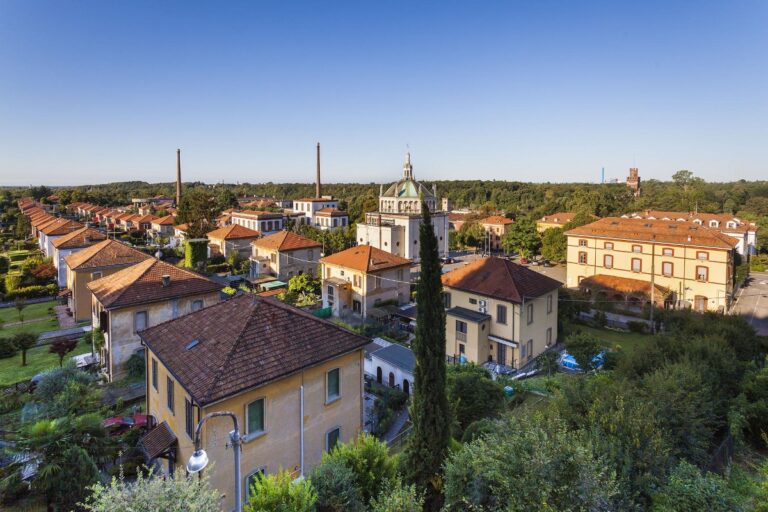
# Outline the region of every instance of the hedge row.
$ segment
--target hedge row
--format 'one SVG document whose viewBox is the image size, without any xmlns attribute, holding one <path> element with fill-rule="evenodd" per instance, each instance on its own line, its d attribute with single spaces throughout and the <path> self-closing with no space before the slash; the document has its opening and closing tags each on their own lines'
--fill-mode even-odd
<svg viewBox="0 0 768 512">
<path fill-rule="evenodd" d="M 51 296 L 55 295 L 58 292 L 59 288 L 57 284 L 49 284 L 47 285 L 36 285 L 18 288 L 11 292 L 5 294 L 2 300 L 7 301 L 12 301 L 19 298 L 27 299 Z"/>
</svg>

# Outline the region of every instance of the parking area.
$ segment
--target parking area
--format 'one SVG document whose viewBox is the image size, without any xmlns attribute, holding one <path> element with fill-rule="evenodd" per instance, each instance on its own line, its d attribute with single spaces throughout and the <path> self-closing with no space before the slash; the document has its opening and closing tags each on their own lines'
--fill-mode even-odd
<svg viewBox="0 0 768 512">
<path fill-rule="evenodd" d="M 549 267 L 539 265 L 529 264 L 525 265 L 530 269 L 557 280 L 564 284 L 566 281 L 566 268 L 565 264 L 554 264 Z M 469 253 L 465 252 L 451 252 L 451 256 L 455 263 L 443 264 L 444 271 L 451 271 L 461 267 L 470 262 L 487 257 L 482 254 Z M 412 278 L 416 279 L 420 269 L 419 265 L 412 266 Z M 512 262 L 520 263 L 519 257 L 513 257 Z"/>
<path fill-rule="evenodd" d="M 768 272 L 751 272 L 747 285 L 740 290 L 738 294 L 734 305 L 731 311 L 732 314 L 740 315 L 746 318 L 760 335 L 768 336 Z"/>
</svg>

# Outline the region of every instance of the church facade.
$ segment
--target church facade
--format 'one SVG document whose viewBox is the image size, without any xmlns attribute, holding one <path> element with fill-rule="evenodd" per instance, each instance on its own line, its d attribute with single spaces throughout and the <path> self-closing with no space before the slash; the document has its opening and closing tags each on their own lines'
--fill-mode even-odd
<svg viewBox="0 0 768 512">
<path fill-rule="evenodd" d="M 419 261 L 419 229 L 422 221 L 421 212 L 421 201 L 425 202 L 432 215 L 432 221 L 438 244 L 438 249 L 441 257 L 447 256 L 448 246 L 448 213 L 438 210 L 438 201 L 435 186 L 430 190 L 414 179 L 409 152 L 403 168 L 403 177 L 385 191 L 381 188 L 379 198 L 379 211 L 366 213 L 365 222 L 357 224 L 357 245 L 369 245 L 390 253 L 415 261 Z"/>
</svg>

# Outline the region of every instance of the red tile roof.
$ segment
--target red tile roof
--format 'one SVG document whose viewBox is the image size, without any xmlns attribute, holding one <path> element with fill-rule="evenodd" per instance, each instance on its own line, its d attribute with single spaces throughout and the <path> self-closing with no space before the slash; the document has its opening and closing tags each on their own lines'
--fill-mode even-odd
<svg viewBox="0 0 768 512">
<path fill-rule="evenodd" d="M 562 287 L 562 283 L 523 266 L 501 258 L 491 257 L 477 260 L 465 266 L 442 275 L 443 286 L 457 289 L 488 297 L 515 303 L 521 303 L 525 300 L 538 297 Z"/>
<path fill-rule="evenodd" d="M 336 265 L 364 272 L 374 272 L 390 268 L 405 266 L 410 266 L 410 260 L 398 256 L 368 245 L 363 245 L 350 248 L 323 258 L 319 262 Z"/>
<path fill-rule="evenodd" d="M 568 212 L 558 212 L 553 214 L 544 216 L 539 220 L 539 222 L 555 224 L 559 224 L 563 225 L 573 220 L 576 214 Z"/>
<path fill-rule="evenodd" d="M 322 216 L 341 217 L 348 216 L 347 212 L 334 208 L 327 207 L 316 210 L 315 214 L 318 214 Z"/>
<path fill-rule="evenodd" d="M 650 281 L 646 281 L 609 275 L 599 274 L 582 279 L 578 286 L 581 288 L 597 288 L 609 290 L 624 294 L 644 294 L 650 296 L 651 292 L 651 285 Z M 655 285 L 656 292 L 662 297 L 670 292 L 668 289 L 659 285 Z"/>
<path fill-rule="evenodd" d="M 260 237 L 261 233 L 252 229 L 236 224 L 232 224 L 215 230 L 210 232 L 205 235 L 210 239 L 224 240 L 243 239 L 250 239 Z"/>
<path fill-rule="evenodd" d="M 77 248 L 90 246 L 106 239 L 106 235 L 94 229 L 85 227 L 60 237 L 53 241 L 52 245 L 58 249 Z"/>
<path fill-rule="evenodd" d="M 174 266 L 154 258 L 151 258 L 97 280 L 89 282 L 87 286 L 99 302 L 107 309 L 113 309 L 147 303 L 163 301 L 185 296 L 210 293 L 220 291 L 223 286 L 197 273 Z M 171 277 L 168 286 L 164 285 L 162 277 L 167 275 Z"/>
<path fill-rule="evenodd" d="M 68 234 L 83 227 L 83 225 L 75 221 L 67 219 L 57 219 L 55 222 L 47 224 L 40 229 L 45 235 L 52 236 L 59 236 Z"/>
<path fill-rule="evenodd" d="M 704 227 L 691 222 L 639 219 L 631 219 L 616 217 L 608 217 L 586 225 L 572 229 L 565 233 L 569 236 L 581 236 L 624 240 L 644 242 L 654 242 L 678 245 L 685 245 L 724 249 L 732 249 L 739 243 L 735 238 L 725 235 L 716 229 Z"/>
<path fill-rule="evenodd" d="M 250 244 L 260 247 L 280 251 L 288 251 L 302 249 L 322 247 L 321 243 L 299 235 L 289 231 L 281 231 L 256 240 Z"/>
<path fill-rule="evenodd" d="M 171 215 L 166 215 L 166 216 L 158 218 L 152 221 L 152 224 L 165 225 L 173 225 L 174 223 L 175 217 Z"/>
<path fill-rule="evenodd" d="M 505 225 L 512 224 L 515 222 L 513 220 L 502 216 L 494 215 L 480 220 L 479 223 L 482 224 Z"/>
<path fill-rule="evenodd" d="M 141 331 L 139 335 L 148 347 L 199 405 L 203 406 L 242 392 L 276 381 L 301 370 L 361 349 L 369 340 L 301 310 L 272 299 L 248 295 L 243 295 Z"/>
<path fill-rule="evenodd" d="M 107 267 L 124 267 L 138 263 L 152 257 L 125 244 L 115 240 L 107 239 L 84 249 L 76 253 L 65 257 L 66 264 L 73 270 L 83 270 Z"/>
</svg>

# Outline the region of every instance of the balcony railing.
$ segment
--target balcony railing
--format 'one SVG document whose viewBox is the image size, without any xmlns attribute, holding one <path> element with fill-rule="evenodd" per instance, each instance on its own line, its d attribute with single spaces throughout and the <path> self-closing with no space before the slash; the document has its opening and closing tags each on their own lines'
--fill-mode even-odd
<svg viewBox="0 0 768 512">
<path fill-rule="evenodd" d="M 457 331 L 456 334 L 456 340 L 460 342 L 466 342 L 467 340 L 467 335 L 466 333 Z"/>
</svg>

